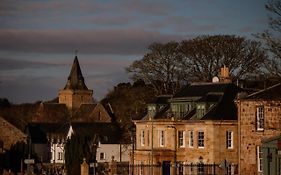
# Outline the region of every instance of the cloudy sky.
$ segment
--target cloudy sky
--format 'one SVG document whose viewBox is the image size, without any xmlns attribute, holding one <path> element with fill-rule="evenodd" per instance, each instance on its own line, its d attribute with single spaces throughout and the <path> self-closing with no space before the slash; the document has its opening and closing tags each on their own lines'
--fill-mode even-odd
<svg viewBox="0 0 281 175">
<path fill-rule="evenodd" d="M 165 42 L 173 40 L 179 41 L 205 34 L 223 34 L 240 35 L 249 38 L 253 38 L 252 34 L 263 31 L 267 28 L 267 13 L 264 8 L 266 0 L 140 0 L 61 0 L 1 0 L 0 7 L 0 97 L 5 97 L 14 103 L 33 102 L 41 100 L 50 100 L 57 96 L 58 90 L 64 87 L 72 65 L 76 48 L 78 52 L 78 56 L 87 87 L 94 90 L 94 97 L 98 100 L 102 99 L 108 91 L 121 82 L 129 82 L 129 77 L 123 69 L 134 61 L 142 58 L 149 44 L 153 42 Z"/>
</svg>

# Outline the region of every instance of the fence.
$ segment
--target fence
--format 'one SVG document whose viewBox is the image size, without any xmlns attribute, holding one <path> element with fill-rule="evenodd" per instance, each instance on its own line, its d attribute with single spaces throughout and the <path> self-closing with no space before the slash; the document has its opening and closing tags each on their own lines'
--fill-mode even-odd
<svg viewBox="0 0 281 175">
<path fill-rule="evenodd" d="M 201 164 L 203 163 L 195 164 L 181 164 L 173 165 L 169 163 L 164 163 L 161 165 L 147 165 L 143 164 L 135 165 L 117 165 L 118 173 L 118 174 L 127 175 L 127 174 L 134 175 L 234 175 L 238 174 L 238 166 L 234 164 L 228 165 L 224 167 L 220 165 L 216 164 Z"/>
</svg>

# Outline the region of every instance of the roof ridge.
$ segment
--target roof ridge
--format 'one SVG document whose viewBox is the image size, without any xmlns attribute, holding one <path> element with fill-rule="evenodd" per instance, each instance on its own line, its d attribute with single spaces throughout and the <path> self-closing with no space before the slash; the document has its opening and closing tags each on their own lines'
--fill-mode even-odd
<svg viewBox="0 0 281 175">
<path fill-rule="evenodd" d="M 254 96 L 258 94 L 266 91 L 276 87 L 280 85 L 281 85 L 281 83 L 278 83 L 274 85 L 267 88 L 261 90 L 253 93 L 247 96 L 246 98 L 249 98 Z"/>
</svg>

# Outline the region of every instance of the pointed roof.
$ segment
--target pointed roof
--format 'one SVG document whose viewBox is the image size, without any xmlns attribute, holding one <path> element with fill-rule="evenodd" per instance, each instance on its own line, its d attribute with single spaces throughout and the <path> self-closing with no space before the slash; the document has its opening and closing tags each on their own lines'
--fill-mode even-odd
<svg viewBox="0 0 281 175">
<path fill-rule="evenodd" d="M 84 78 L 82 74 L 80 66 L 78 60 L 77 56 L 76 55 L 71 69 L 71 70 L 70 74 L 68 78 L 66 86 L 65 85 L 64 89 L 81 90 L 88 90 L 87 86 L 85 85 Z"/>
</svg>

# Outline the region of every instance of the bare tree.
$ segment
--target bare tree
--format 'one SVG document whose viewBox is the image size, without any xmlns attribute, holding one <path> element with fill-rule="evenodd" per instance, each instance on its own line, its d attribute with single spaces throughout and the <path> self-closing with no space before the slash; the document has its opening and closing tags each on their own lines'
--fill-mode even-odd
<svg viewBox="0 0 281 175">
<path fill-rule="evenodd" d="M 265 30 L 264 32 L 257 35 L 257 37 L 265 41 L 265 49 L 271 53 L 269 59 L 266 61 L 265 66 L 271 75 L 276 76 L 280 78 L 281 76 L 281 24 L 281 1 L 277 0 L 269 0 L 267 4 L 265 6 L 266 10 L 270 13 L 269 16 L 269 29 Z"/>
<path fill-rule="evenodd" d="M 231 76 L 235 79 L 245 76 L 250 73 L 257 72 L 261 66 L 264 62 L 266 58 L 265 52 L 261 48 L 261 44 L 255 41 L 250 40 L 246 40 L 245 38 L 232 35 L 220 35 L 210 36 L 200 36 L 196 38 L 189 40 L 183 41 L 181 44 L 181 51 L 185 58 L 181 64 L 182 68 L 188 70 L 189 77 L 194 79 L 192 81 L 210 81 L 213 76 L 217 76 L 220 69 L 224 64 L 229 68 Z"/>
<path fill-rule="evenodd" d="M 166 94 L 172 94 L 176 92 L 180 88 L 182 83 L 185 82 L 185 76 L 183 76 L 182 70 L 178 68 L 181 62 L 182 58 L 179 51 L 179 43 L 175 42 L 170 42 L 165 44 L 158 43 L 154 43 L 149 46 L 149 52 L 140 60 L 134 61 L 133 64 L 127 67 L 127 72 L 132 73 L 132 78 L 135 80 L 141 79 L 146 83 L 152 85 L 157 95 Z"/>
</svg>

